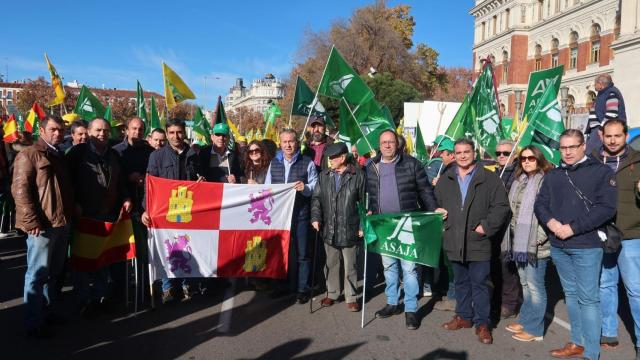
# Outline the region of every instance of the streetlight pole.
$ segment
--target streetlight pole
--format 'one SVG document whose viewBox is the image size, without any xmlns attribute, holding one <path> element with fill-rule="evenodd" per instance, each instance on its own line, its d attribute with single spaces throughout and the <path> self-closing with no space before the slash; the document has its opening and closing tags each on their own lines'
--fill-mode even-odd
<svg viewBox="0 0 640 360">
<path fill-rule="evenodd" d="M 569 87 L 565 86 L 560 87 L 561 103 L 561 112 L 564 123 L 565 129 L 568 129 L 570 124 L 569 125 L 569 120 L 568 115 L 567 106 L 569 91 Z"/>
<path fill-rule="evenodd" d="M 521 116 L 520 111 L 521 113 L 521 107 L 522 103 L 521 100 L 522 94 L 522 90 L 519 89 L 515 89 L 514 92 L 515 99 L 516 113 Z"/>
</svg>

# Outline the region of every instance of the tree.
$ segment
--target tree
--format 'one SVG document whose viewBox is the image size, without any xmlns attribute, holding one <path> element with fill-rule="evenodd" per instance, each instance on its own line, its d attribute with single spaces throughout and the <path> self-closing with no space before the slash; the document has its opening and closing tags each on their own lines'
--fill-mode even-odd
<svg viewBox="0 0 640 360">
<path fill-rule="evenodd" d="M 444 72 L 447 78 L 447 86 L 437 88 L 432 99 L 436 100 L 458 102 L 463 101 L 465 94 L 471 89 L 472 77 L 473 72 L 470 68 L 458 67 L 454 67 L 450 68 L 445 68 Z"/>
<path fill-rule="evenodd" d="M 189 102 L 182 102 L 177 105 L 169 111 L 168 119 L 181 119 L 183 120 L 192 119 L 195 111 L 196 106 Z"/>
<path fill-rule="evenodd" d="M 113 117 L 117 121 L 124 123 L 137 115 L 137 108 L 134 100 L 126 98 L 115 98 L 110 101 Z"/>
<path fill-rule="evenodd" d="M 45 104 L 55 96 L 53 89 L 50 84 L 46 81 L 44 77 L 40 77 L 35 80 L 27 80 L 24 84 L 16 99 L 16 105 L 20 113 L 25 114 L 30 110 L 35 102 L 36 102 L 48 112 L 50 110 L 44 108 Z"/>
<path fill-rule="evenodd" d="M 396 124 L 403 115 L 404 106 L 404 102 L 420 101 L 421 99 L 420 93 L 411 85 L 401 80 L 395 79 L 388 71 L 387 73 L 379 74 L 371 78 L 367 78 L 366 82 L 376 95 L 376 99 L 382 104 L 386 104 L 394 118 Z"/>
<path fill-rule="evenodd" d="M 244 134 L 248 133 L 250 130 L 254 130 L 254 132 L 258 129 L 264 130 L 264 119 L 262 114 L 247 107 L 240 107 L 235 110 L 228 112 L 227 115 L 228 119 L 236 125 L 241 133 Z M 277 121 L 277 123 L 282 122 L 282 118 Z"/>
</svg>

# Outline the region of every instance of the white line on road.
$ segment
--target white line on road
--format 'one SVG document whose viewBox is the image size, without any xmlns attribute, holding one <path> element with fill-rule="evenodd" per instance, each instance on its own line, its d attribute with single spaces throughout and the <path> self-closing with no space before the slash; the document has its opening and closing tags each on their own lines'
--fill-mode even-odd
<svg viewBox="0 0 640 360">
<path fill-rule="evenodd" d="M 219 322 L 217 329 L 218 332 L 225 333 L 229 331 L 231 323 L 232 311 L 234 304 L 234 298 L 236 287 L 236 279 L 230 279 L 231 284 L 225 291 L 224 295 L 224 299 L 221 306 Z"/>
<path fill-rule="evenodd" d="M 550 314 L 551 313 L 545 313 L 545 318 L 552 320 L 552 322 L 553 322 L 565 329 L 569 331 L 571 330 L 570 324 L 563 320 Z"/>
</svg>

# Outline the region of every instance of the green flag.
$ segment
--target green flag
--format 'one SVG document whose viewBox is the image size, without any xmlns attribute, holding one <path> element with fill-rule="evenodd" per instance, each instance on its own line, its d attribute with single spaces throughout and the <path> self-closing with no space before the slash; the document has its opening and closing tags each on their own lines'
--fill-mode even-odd
<svg viewBox="0 0 640 360">
<path fill-rule="evenodd" d="M 335 127 L 331 119 L 327 117 L 325 108 L 317 98 L 312 110 L 312 105 L 315 96 L 312 90 L 302 78 L 298 74 L 296 85 L 291 111 L 291 115 L 309 116 L 310 110 L 312 115 L 324 117 L 329 125 Z"/>
<path fill-rule="evenodd" d="M 475 127 L 475 141 L 484 151 L 492 157 L 495 157 L 495 149 L 502 136 L 501 132 L 499 111 L 493 78 L 493 72 L 491 64 L 487 63 L 477 81 L 475 86 L 474 95 L 471 99 L 471 112 Z"/>
<path fill-rule="evenodd" d="M 348 143 L 352 145 L 356 144 L 363 136 L 362 132 L 354 116 L 345 100 L 341 98 L 339 106 L 339 139 L 343 142 Z M 366 152 L 365 153 L 370 152 L 370 149 Z"/>
<path fill-rule="evenodd" d="M 200 107 L 197 107 L 194 115 L 192 128 L 194 135 L 194 142 L 200 145 L 211 145 L 211 139 L 210 135 L 211 133 L 211 129 L 210 125 L 206 119 Z"/>
<path fill-rule="evenodd" d="M 281 116 L 282 113 L 280 108 L 276 101 L 272 101 L 269 107 L 265 111 L 263 115 L 265 123 L 264 134 L 264 138 L 267 139 L 273 140 L 274 142 L 277 141 L 277 137 L 275 125 L 276 119 Z"/>
<path fill-rule="evenodd" d="M 552 83 L 555 88 L 555 93 L 558 94 L 561 83 L 561 79 L 564 72 L 564 67 L 561 65 L 556 67 L 530 73 L 525 102 L 523 115 L 519 116 L 523 119 L 527 116 L 530 116 L 535 109 L 538 101 L 541 99 L 547 87 Z"/>
<path fill-rule="evenodd" d="M 520 140 L 519 146 L 522 147 L 532 144 L 539 148 L 548 160 L 558 166 L 560 162 L 559 142 L 560 136 L 565 129 L 562 119 L 562 115 L 557 98 L 557 91 L 554 83 L 549 85 L 544 91 L 529 119 L 528 124 Z"/>
<path fill-rule="evenodd" d="M 438 267 L 442 245 L 443 223 L 442 214 L 431 212 L 409 212 L 405 213 L 397 213 L 381 214 L 365 216 L 361 213 L 364 220 L 363 232 L 368 251 L 433 267 Z"/>
<path fill-rule="evenodd" d="M 154 97 L 151 97 L 150 112 L 150 126 L 146 128 L 145 132 L 147 136 L 155 129 L 160 128 L 162 127 L 156 104 L 155 99 Z"/>
<path fill-rule="evenodd" d="M 109 105 L 108 105 L 104 113 L 104 117 L 103 118 L 109 123 L 111 131 L 110 132 L 110 138 L 113 139 L 119 139 L 121 134 L 120 133 L 120 129 L 117 127 L 121 124 L 118 121 L 113 118 L 111 106 Z"/>
<path fill-rule="evenodd" d="M 149 134 L 151 130 L 150 129 L 150 125 L 145 105 L 144 100 L 144 94 L 143 90 L 139 81 L 137 81 L 137 85 L 136 102 L 137 110 L 136 112 L 138 117 L 142 120 L 145 125 L 145 136 Z"/>
<path fill-rule="evenodd" d="M 331 50 L 322 78 L 318 87 L 318 94 L 337 99 L 344 97 L 348 103 L 356 105 L 361 104 L 373 98 L 374 95 L 372 91 L 354 70 L 342 57 L 334 46 Z"/>
<path fill-rule="evenodd" d="M 417 127 L 415 147 L 416 157 L 421 163 L 426 164 L 426 163 L 429 159 L 429 155 L 427 152 L 420 126 L 419 122 L 418 120 Z"/>
<path fill-rule="evenodd" d="M 474 134 L 473 122 L 471 120 L 469 112 L 470 104 L 470 95 L 466 94 L 462 103 L 445 133 L 445 136 L 449 137 L 451 140 L 455 141 L 461 138 L 472 138 Z"/>
<path fill-rule="evenodd" d="M 90 121 L 96 118 L 103 118 L 105 114 L 105 108 L 103 104 L 99 101 L 95 95 L 91 93 L 87 87 L 83 85 L 77 99 L 77 101 L 73 112 L 79 115 L 83 120 Z"/>
<path fill-rule="evenodd" d="M 384 105 L 382 105 L 381 110 L 382 113 L 387 120 L 392 123 L 393 126 L 395 126 L 395 122 L 394 122 L 392 114 L 390 110 L 386 104 Z"/>
<path fill-rule="evenodd" d="M 512 129 L 514 120 L 510 117 L 503 117 L 501 123 L 502 139 L 512 140 L 511 139 Z"/>
<path fill-rule="evenodd" d="M 221 100 L 221 96 L 218 96 L 218 99 L 215 112 L 215 124 L 222 123 L 226 124 L 227 122 L 226 112 L 225 112 L 223 104 Z"/>
</svg>

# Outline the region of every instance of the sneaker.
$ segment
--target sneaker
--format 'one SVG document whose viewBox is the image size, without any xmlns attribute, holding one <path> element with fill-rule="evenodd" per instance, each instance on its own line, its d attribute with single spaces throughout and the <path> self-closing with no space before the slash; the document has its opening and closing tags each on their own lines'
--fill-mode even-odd
<svg viewBox="0 0 640 360">
<path fill-rule="evenodd" d="M 396 315 L 401 313 L 401 309 L 399 309 L 399 307 L 395 305 L 390 305 L 388 304 L 380 310 L 375 313 L 376 318 L 385 318 L 389 317 L 393 315 Z"/>
<path fill-rule="evenodd" d="M 434 309 L 436 310 L 443 311 L 455 311 L 456 305 L 456 301 L 452 299 L 450 299 L 445 296 L 446 297 L 443 297 L 441 301 L 439 301 L 434 305 Z"/>
<path fill-rule="evenodd" d="M 524 342 L 543 341 L 543 336 L 535 336 L 523 331 L 522 332 L 516 333 L 512 335 L 512 338 L 516 340 Z"/>
<path fill-rule="evenodd" d="M 427 283 L 426 282 L 423 286 L 423 296 L 426 297 L 432 297 L 433 293 L 432 292 L 431 285 Z"/>
<path fill-rule="evenodd" d="M 415 312 L 405 312 L 406 323 L 407 329 L 412 330 L 417 330 L 419 326 L 419 322 L 417 316 Z"/>
</svg>

